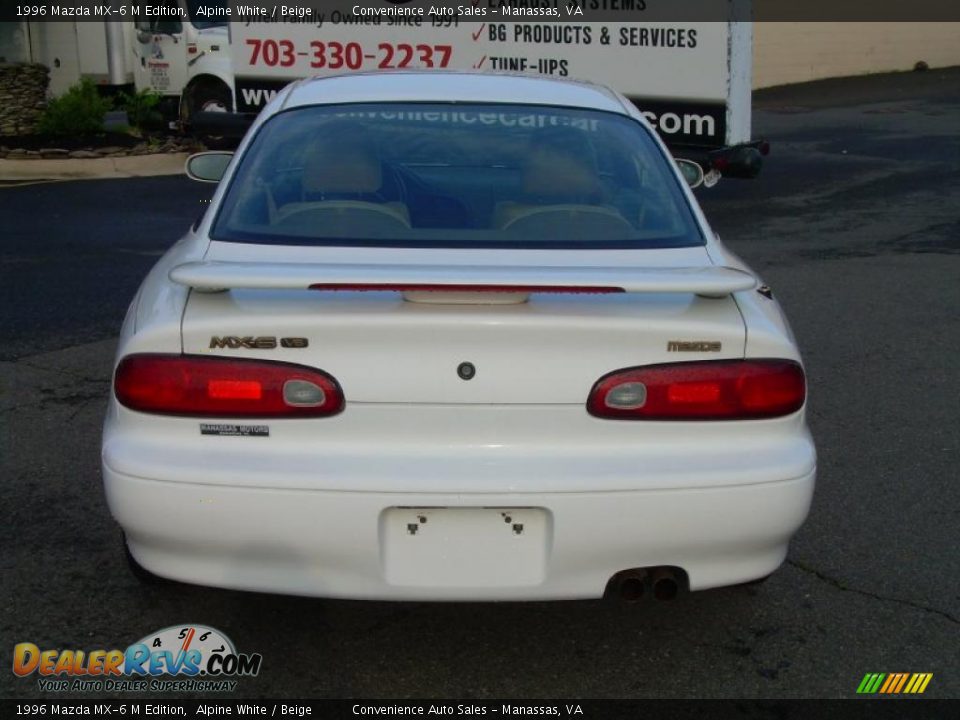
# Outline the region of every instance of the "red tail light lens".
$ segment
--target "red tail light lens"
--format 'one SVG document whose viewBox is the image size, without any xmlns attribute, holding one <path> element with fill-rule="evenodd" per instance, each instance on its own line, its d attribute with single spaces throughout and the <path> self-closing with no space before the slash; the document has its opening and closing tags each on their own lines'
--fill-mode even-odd
<svg viewBox="0 0 960 720">
<path fill-rule="evenodd" d="M 154 354 L 140 354 L 126 357 L 120 363 L 115 374 L 114 387 L 117 400 L 129 409 L 151 413 L 188 416 L 266 418 L 330 416 L 341 411 L 344 403 L 343 394 L 335 379 L 323 372 L 297 364 L 244 359 L 230 359 L 202 356 Z"/>
<path fill-rule="evenodd" d="M 799 364 L 791 360 L 760 360 L 691 362 L 657 365 L 621 370 L 601 378 L 592 389 L 586 406 L 590 414 L 602 418 L 648 420 L 736 420 L 778 417 L 800 410 L 805 401 L 806 389 L 804 372 Z"/>
</svg>

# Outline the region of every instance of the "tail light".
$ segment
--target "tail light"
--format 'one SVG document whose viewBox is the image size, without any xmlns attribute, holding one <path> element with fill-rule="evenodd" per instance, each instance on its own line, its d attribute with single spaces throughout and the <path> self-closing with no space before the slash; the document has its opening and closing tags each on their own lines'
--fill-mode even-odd
<svg viewBox="0 0 960 720">
<path fill-rule="evenodd" d="M 647 366 L 617 371 L 600 379 L 592 389 L 587 404 L 588 412 L 597 417 L 615 419 L 657 420 L 739 420 L 777 417 L 795 412 L 803 406 L 806 393 L 804 372 L 800 365 L 792 360 L 757 360 L 688 362 Z"/>
<path fill-rule="evenodd" d="M 138 354 L 123 358 L 116 371 L 114 385 L 116 397 L 121 404 L 133 410 L 151 413 L 187 416 L 269 418 L 330 416 L 341 411 L 344 403 L 343 393 L 335 379 L 321 371 L 295 364 L 245 359 L 230 359 L 202 356 L 154 354 Z"/>
<path fill-rule="evenodd" d="M 576 294 L 610 294 L 625 293 L 624 288 L 613 286 L 578 286 L 503 284 L 463 284 L 357 283 L 316 283 L 309 286 L 310 290 L 329 291 L 374 292 L 388 291 L 403 292 L 436 292 L 505 293 L 509 294 L 528 293 Z"/>
</svg>

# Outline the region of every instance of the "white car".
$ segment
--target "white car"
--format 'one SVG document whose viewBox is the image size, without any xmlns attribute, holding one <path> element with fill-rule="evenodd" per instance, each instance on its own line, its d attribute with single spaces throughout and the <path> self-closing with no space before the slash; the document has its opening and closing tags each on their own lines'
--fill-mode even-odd
<svg viewBox="0 0 960 720">
<path fill-rule="evenodd" d="M 777 570 L 809 509 L 814 486 L 815 448 L 805 423 L 805 376 L 793 335 L 767 287 L 716 239 L 688 185 L 703 177 L 697 166 L 674 160 L 643 117 L 626 98 L 601 86 L 525 76 L 395 72 L 305 80 L 286 87 L 260 115 L 233 156 L 203 153 L 187 162 L 191 176 L 221 181 L 205 215 L 152 269 L 131 305 L 121 334 L 102 450 L 105 491 L 135 567 L 162 577 L 210 586 L 313 596 L 403 600 L 529 600 L 589 598 L 612 594 L 631 600 L 754 581 Z"/>
</svg>

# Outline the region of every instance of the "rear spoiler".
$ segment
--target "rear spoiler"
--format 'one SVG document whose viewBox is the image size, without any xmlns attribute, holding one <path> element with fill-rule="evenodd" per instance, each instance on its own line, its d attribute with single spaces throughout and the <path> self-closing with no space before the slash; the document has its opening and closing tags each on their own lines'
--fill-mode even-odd
<svg viewBox="0 0 960 720">
<path fill-rule="evenodd" d="M 599 267 L 516 267 L 480 266 L 262 263 L 210 261 L 185 263 L 172 269 L 168 275 L 173 282 L 203 291 L 211 292 L 232 289 L 310 289 L 324 291 L 355 291 L 528 293 L 537 292 L 566 293 L 665 293 L 678 292 L 720 297 L 756 287 L 757 281 L 753 275 L 737 269 L 718 266 L 649 268 Z"/>
</svg>

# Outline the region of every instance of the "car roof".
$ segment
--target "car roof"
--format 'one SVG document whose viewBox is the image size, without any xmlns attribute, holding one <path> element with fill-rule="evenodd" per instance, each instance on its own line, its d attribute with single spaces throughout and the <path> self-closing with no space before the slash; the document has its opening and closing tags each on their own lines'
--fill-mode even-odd
<svg viewBox="0 0 960 720">
<path fill-rule="evenodd" d="M 278 111 L 308 105 L 377 102 L 462 102 L 548 105 L 589 109 L 628 114 L 628 110 L 619 96 L 608 88 L 597 84 L 525 74 L 436 70 L 418 71 L 387 71 L 338 75 L 301 80 L 293 85 Z"/>
</svg>

